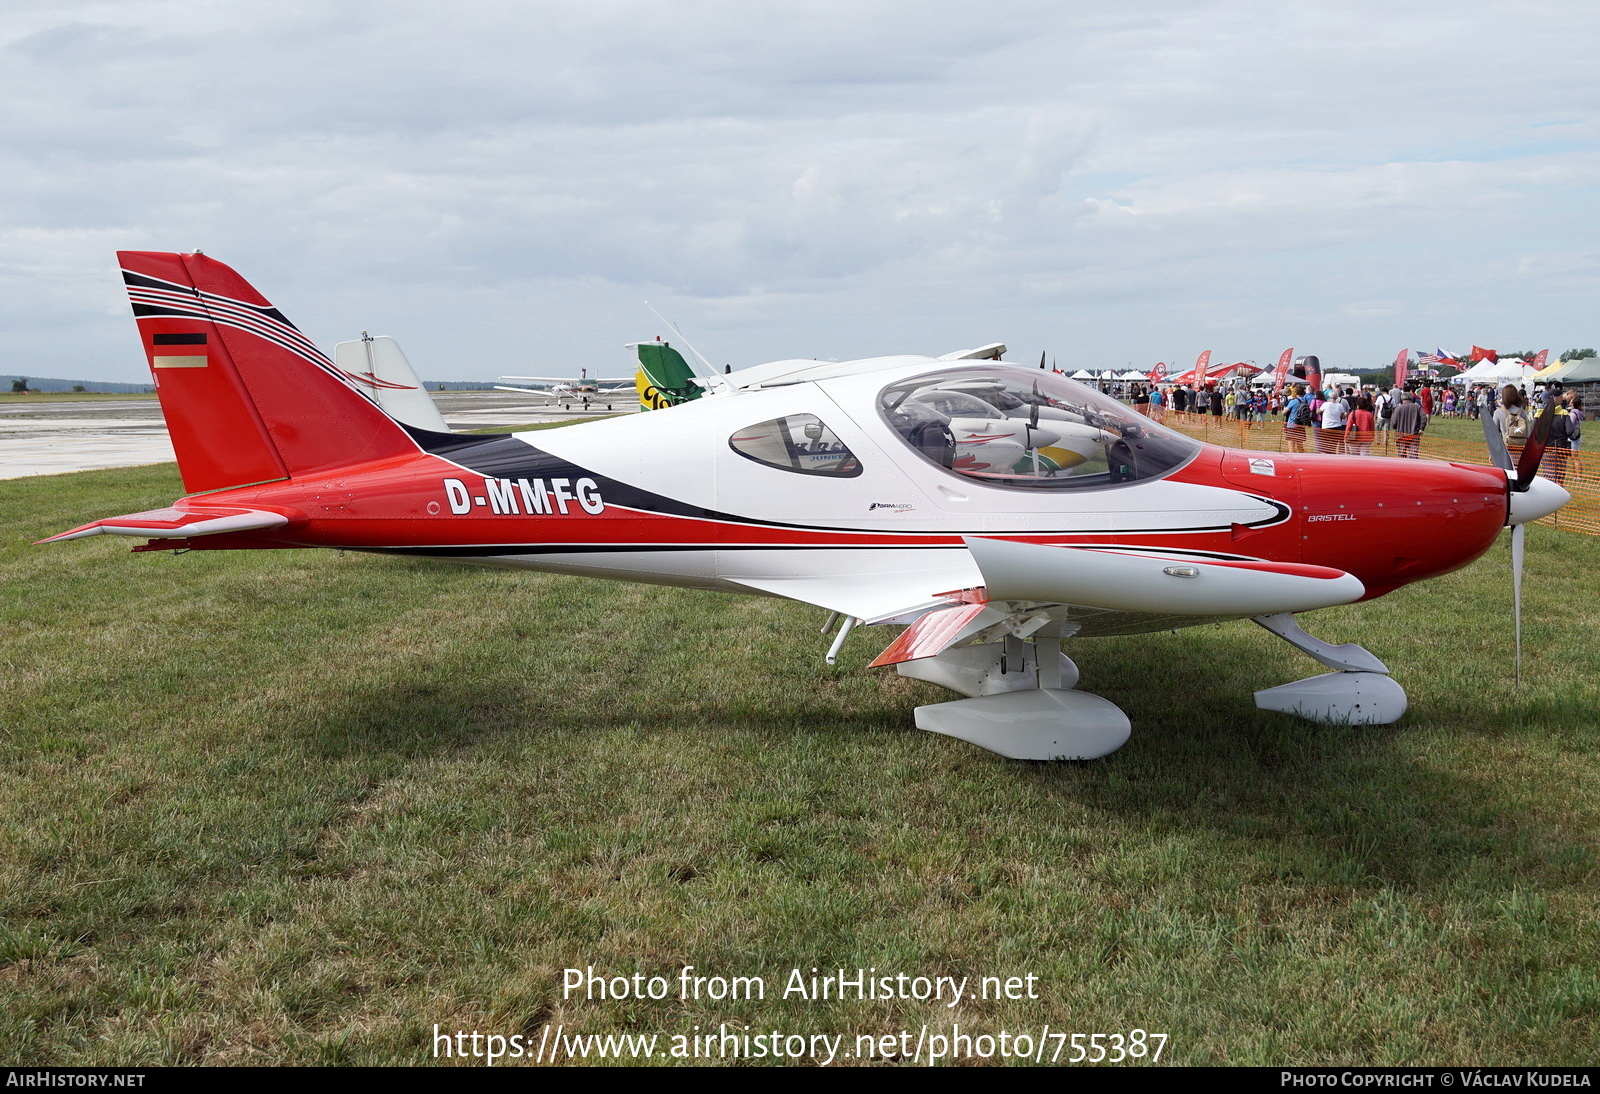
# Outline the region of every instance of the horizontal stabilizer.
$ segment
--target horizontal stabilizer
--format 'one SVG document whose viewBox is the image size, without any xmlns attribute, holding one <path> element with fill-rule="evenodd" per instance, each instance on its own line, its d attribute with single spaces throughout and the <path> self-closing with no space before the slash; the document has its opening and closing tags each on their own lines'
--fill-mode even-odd
<svg viewBox="0 0 1600 1094">
<path fill-rule="evenodd" d="M 279 513 L 248 509 L 215 507 L 211 508 L 166 508 L 116 517 L 94 522 L 38 542 L 45 543 L 78 539 L 100 534 L 112 534 L 154 539 L 182 539 L 224 533 L 233 533 L 277 527 L 288 523 L 288 517 Z"/>
<path fill-rule="evenodd" d="M 1032 544 L 978 537 L 963 537 L 983 577 L 989 601 L 1035 601 L 1156 615 L 1231 618 L 1310 610 L 1354 602 L 1366 593 L 1361 580 L 1343 571 L 1321 566 L 1248 560 L 1208 561 Z"/>
</svg>

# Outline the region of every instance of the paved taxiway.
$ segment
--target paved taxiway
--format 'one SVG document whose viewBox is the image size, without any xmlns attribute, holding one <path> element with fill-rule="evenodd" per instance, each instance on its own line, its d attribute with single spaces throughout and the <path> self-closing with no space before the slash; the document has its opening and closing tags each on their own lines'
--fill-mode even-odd
<svg viewBox="0 0 1600 1094">
<path fill-rule="evenodd" d="M 22 399 L 0 402 L 0 479 L 15 478 L 173 461 L 175 456 L 155 397 L 118 399 Z M 492 392 L 440 392 L 433 396 L 447 423 L 456 431 L 513 427 L 585 416 L 583 411 L 566 411 L 528 404 L 518 393 Z M 611 413 L 600 408 L 595 414 Z"/>
</svg>

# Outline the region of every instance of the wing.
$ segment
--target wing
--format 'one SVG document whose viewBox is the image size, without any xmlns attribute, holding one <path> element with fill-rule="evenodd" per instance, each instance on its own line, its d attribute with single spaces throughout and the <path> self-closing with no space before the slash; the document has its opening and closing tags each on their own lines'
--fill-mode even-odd
<svg viewBox="0 0 1600 1094">
<path fill-rule="evenodd" d="M 1293 613 L 1353 602 L 1365 595 L 1364 585 L 1354 576 L 1333 568 L 1258 560 L 1208 560 L 1034 544 L 964 536 L 983 586 L 954 595 L 942 605 L 926 611 L 872 664 L 882 665 L 929 657 L 971 640 L 993 640 L 1006 633 L 1024 638 L 1049 624 L 1061 625 L 1063 636 L 1095 637 L 1170 629 L 1214 621 Z"/>
<path fill-rule="evenodd" d="M 499 379 L 523 382 L 572 385 L 587 384 L 634 384 L 635 377 L 612 378 L 572 377 L 512 376 L 499 376 Z"/>
<path fill-rule="evenodd" d="M 936 551 L 847 551 L 829 552 L 834 571 L 826 575 L 727 578 L 754 590 L 810 604 L 860 620 L 867 624 L 908 623 L 926 612 L 952 604 L 948 591 L 978 584 L 982 579 L 968 551 L 956 548 Z"/>
<path fill-rule="evenodd" d="M 1352 602 L 1366 594 L 1363 584 L 1352 575 L 1332 568 L 1255 560 L 1220 561 L 1037 544 L 964 536 L 965 550 L 895 553 L 899 569 L 885 571 L 882 554 L 857 563 L 844 563 L 844 551 L 834 557 L 844 566 L 829 575 L 727 578 L 756 591 L 808 603 L 860 620 L 866 624 L 910 624 L 874 665 L 928 657 L 972 640 L 993 640 L 1004 632 L 1025 638 L 1051 622 L 1062 625 L 1064 635 L 1096 637 L 1172 629 L 1210 622 L 1309 610 Z"/>
<path fill-rule="evenodd" d="M 983 578 L 990 601 L 1030 601 L 1099 610 L 1169 617 L 1240 618 L 1317 609 L 1352 602 L 1365 595 L 1365 586 L 1350 573 L 1327 567 L 1260 560 L 1208 560 L 1070 547 L 1057 547 L 977 537 L 963 537 Z"/>
<path fill-rule="evenodd" d="M 494 390 L 514 392 L 525 395 L 531 398 L 552 401 L 557 397 L 557 393 L 547 390 L 528 389 L 501 385 L 493 385 Z"/>
</svg>

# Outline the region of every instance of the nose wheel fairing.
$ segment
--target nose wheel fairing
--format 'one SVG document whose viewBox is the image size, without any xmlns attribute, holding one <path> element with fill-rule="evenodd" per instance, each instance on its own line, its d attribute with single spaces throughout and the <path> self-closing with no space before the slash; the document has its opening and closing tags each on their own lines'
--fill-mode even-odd
<svg viewBox="0 0 1600 1094">
<path fill-rule="evenodd" d="M 1380 673 L 1357 671 L 1337 671 L 1255 692 L 1257 708 L 1291 714 L 1322 724 L 1371 725 L 1392 724 L 1404 714 L 1408 705 L 1404 689 L 1393 678 Z"/>
</svg>

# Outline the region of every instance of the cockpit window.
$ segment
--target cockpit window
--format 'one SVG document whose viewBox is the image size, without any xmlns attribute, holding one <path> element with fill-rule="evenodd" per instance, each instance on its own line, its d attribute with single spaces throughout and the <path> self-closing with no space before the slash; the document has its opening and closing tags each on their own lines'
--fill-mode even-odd
<svg viewBox="0 0 1600 1094">
<path fill-rule="evenodd" d="M 1157 477 L 1187 463 L 1200 449 L 1199 443 L 1165 428 L 1106 395 L 1054 373 L 993 365 L 983 368 L 965 367 L 922 376 L 890 386 L 880 396 L 880 410 L 896 432 L 925 458 L 955 472 L 996 485 L 1041 489 L 1060 489 L 1115 485 Z"/>
<path fill-rule="evenodd" d="M 750 426 L 736 432 L 728 441 L 733 450 L 746 458 L 768 466 L 798 473 L 839 477 L 853 477 L 861 474 L 861 465 L 841 440 L 816 415 L 796 414 Z"/>
</svg>

